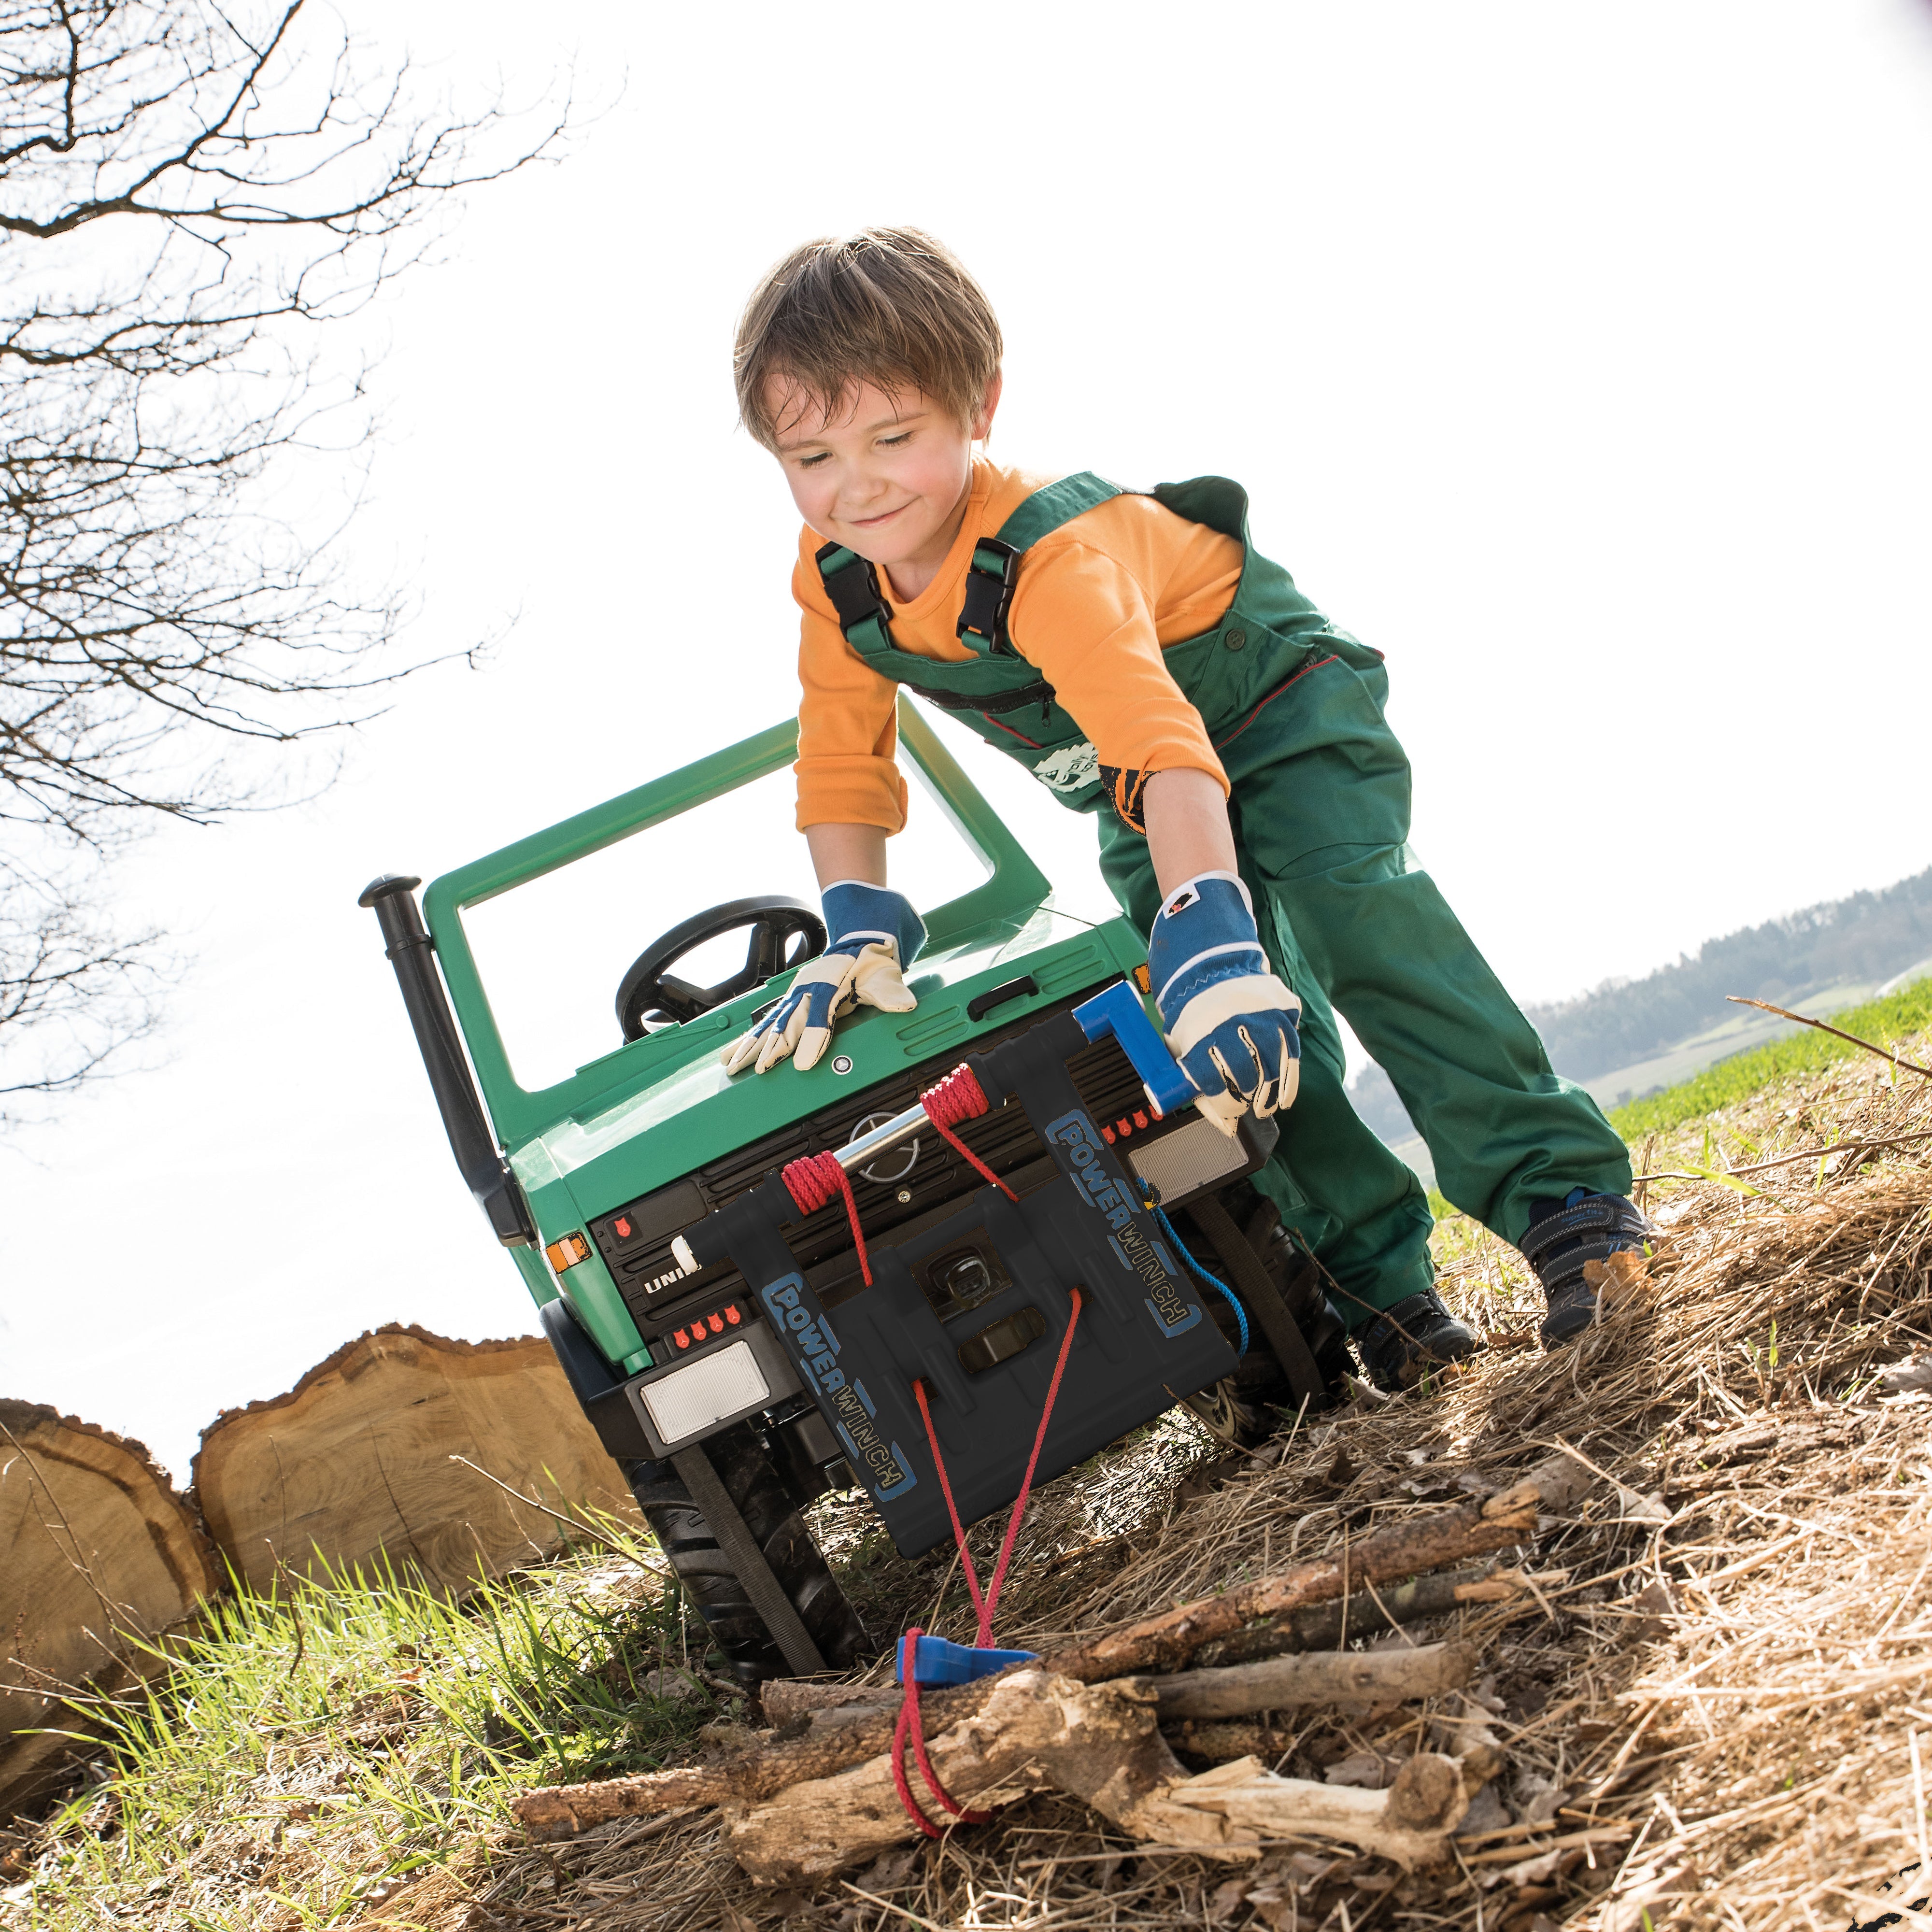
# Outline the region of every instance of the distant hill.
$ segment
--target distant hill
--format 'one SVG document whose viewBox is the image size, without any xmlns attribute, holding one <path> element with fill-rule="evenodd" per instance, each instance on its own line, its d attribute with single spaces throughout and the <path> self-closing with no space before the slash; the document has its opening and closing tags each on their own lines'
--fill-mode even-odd
<svg viewBox="0 0 1932 1932">
<path fill-rule="evenodd" d="M 1558 1072 L 1581 1082 L 1651 1060 L 1718 1026 L 1738 1010 L 1726 1005 L 1726 995 L 1736 993 L 1786 1005 L 1810 989 L 1879 982 L 1932 958 L 1932 867 L 1886 889 L 1857 892 L 1708 941 L 1698 951 L 1636 980 L 1612 980 L 1572 1000 L 1527 1007 Z M 1412 1138 L 1414 1130 L 1385 1074 L 1372 1065 L 1350 1090 L 1357 1109 L 1382 1139 L 1392 1144 Z"/>
</svg>

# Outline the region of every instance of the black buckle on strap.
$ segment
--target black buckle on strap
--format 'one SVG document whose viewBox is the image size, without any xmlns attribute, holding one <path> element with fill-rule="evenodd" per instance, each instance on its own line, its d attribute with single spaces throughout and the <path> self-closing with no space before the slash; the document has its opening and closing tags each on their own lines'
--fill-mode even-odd
<svg viewBox="0 0 1932 1932">
<path fill-rule="evenodd" d="M 873 565 L 843 545 L 830 542 L 814 554 L 824 586 L 835 608 L 842 634 L 849 639 L 854 629 L 870 619 L 878 618 L 882 627 L 890 620 L 892 611 L 880 592 L 877 572 Z"/>
<path fill-rule="evenodd" d="M 994 538 L 981 538 L 976 542 L 968 567 L 962 610 L 956 628 L 956 635 L 964 640 L 969 634 L 980 640 L 992 653 L 1018 656 L 1008 635 L 1007 620 L 1016 582 L 1018 550 Z"/>
</svg>

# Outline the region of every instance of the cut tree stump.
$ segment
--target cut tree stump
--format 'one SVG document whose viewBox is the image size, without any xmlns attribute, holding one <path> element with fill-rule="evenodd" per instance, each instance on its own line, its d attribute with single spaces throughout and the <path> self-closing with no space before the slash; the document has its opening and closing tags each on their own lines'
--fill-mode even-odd
<svg viewBox="0 0 1932 1932">
<path fill-rule="evenodd" d="M 140 1646 L 158 1643 L 181 1628 L 220 1583 L 220 1570 L 190 1508 L 143 1445 L 39 1405 L 0 1399 L 0 1641 L 5 1650 L 0 1690 L 0 1820 L 54 1794 L 79 1746 L 74 1739 L 32 1732 L 86 1730 L 86 1717 L 63 1703 L 64 1692 L 114 1692 L 165 1666 Z"/>
<path fill-rule="evenodd" d="M 444 1338 L 412 1325 L 388 1324 L 356 1338 L 304 1375 L 290 1393 L 223 1413 L 203 1433 L 195 1462 L 195 1493 L 211 1536 L 247 1585 L 266 1590 L 283 1565 L 299 1574 L 388 1562 L 434 1587 L 460 1590 L 550 1553 L 562 1539 L 555 1516 L 519 1502 L 478 1472 L 480 1468 L 523 1495 L 568 1510 L 582 1504 L 638 1522 L 631 1492 L 572 1395 L 550 1345 L 539 1336 L 474 1343 Z"/>
</svg>

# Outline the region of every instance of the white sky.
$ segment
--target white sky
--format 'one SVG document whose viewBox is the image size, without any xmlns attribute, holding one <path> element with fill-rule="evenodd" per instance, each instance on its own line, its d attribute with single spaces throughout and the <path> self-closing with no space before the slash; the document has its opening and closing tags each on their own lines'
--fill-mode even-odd
<svg viewBox="0 0 1932 1932">
<path fill-rule="evenodd" d="M 418 596 L 418 650 L 454 650 L 519 615 L 490 670 L 427 674 L 357 740 L 336 789 L 292 814 L 152 839 L 124 876 L 128 916 L 166 924 L 196 955 L 156 1070 L 106 1084 L 0 1159 L 0 1389 L 142 1437 L 185 1479 L 196 1430 L 222 1406 L 271 1395 L 362 1328 L 395 1318 L 472 1338 L 530 1330 L 527 1298 L 456 1179 L 360 886 L 379 871 L 437 873 L 779 718 L 793 706 L 792 514 L 776 470 L 733 425 L 728 345 L 736 310 L 759 272 L 798 239 L 877 220 L 916 220 L 949 239 L 993 296 L 1010 344 L 996 456 L 1141 482 L 1218 470 L 1248 484 L 1258 538 L 1334 616 L 1389 656 L 1394 716 L 1417 768 L 1416 845 L 1507 982 L 1526 1000 L 1644 970 L 1720 932 L 1922 868 L 1931 858 L 1918 754 L 1932 688 L 1926 573 L 1932 506 L 1932 9 L 1918 0 L 1642 0 L 1621 8 L 1342 0 L 1257 8 L 1040 4 L 962 17 L 931 8 L 583 5 L 552 14 L 574 42 L 495 0 L 388 0 L 370 28 L 473 83 L 501 67 L 520 86 L 573 56 L 590 90 L 628 82 L 570 161 L 476 196 L 442 267 L 407 280 L 381 311 L 386 426 L 358 554 Z M 988 752 L 968 765 L 1076 897 L 1092 893 L 1088 828 Z M 630 950 L 718 898 L 717 855 L 696 850 L 638 880 Z M 766 854 L 734 838 L 731 862 L 778 890 L 800 878 L 798 841 L 775 810 Z M 603 1029 L 616 974 L 546 923 L 561 974 L 595 986 Z"/>
</svg>

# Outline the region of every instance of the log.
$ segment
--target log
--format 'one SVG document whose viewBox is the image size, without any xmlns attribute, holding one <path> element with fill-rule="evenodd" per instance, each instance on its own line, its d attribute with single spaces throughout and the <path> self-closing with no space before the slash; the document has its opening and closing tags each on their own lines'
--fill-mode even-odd
<svg viewBox="0 0 1932 1932">
<path fill-rule="evenodd" d="M 192 1618 L 200 1603 L 220 1588 L 220 1570 L 188 1504 L 142 1444 L 39 1405 L 0 1399 L 0 1820 L 53 1795 L 81 1744 L 73 1738 L 20 1732 L 87 1730 L 86 1716 L 64 1704 L 64 1694 L 112 1694 L 165 1669 L 165 1657 L 151 1652 Z"/>
<path fill-rule="evenodd" d="M 1214 1852 L 1208 1833 L 1219 1828 L 1225 1846 L 1310 1834 L 1335 1838 L 1411 1870 L 1441 1862 L 1449 1855 L 1449 1839 L 1479 1786 L 1453 1758 L 1420 1753 L 1404 1762 L 1391 1786 L 1381 1792 L 1278 1777 L 1252 1757 L 1238 1760 L 1161 1790 L 1114 1821 L 1149 1841 Z"/>
<path fill-rule="evenodd" d="M 1378 1591 L 1382 1606 L 1370 1594 L 1351 1593 L 1347 1599 L 1272 1618 L 1224 1640 L 1204 1645 L 1194 1654 L 1193 1667 L 1220 1666 L 1300 1651 L 1333 1651 L 1348 1639 L 1451 1612 L 1462 1607 L 1510 1600 L 1525 1591 L 1520 1573 L 1486 1564 L 1420 1577 Z"/>
<path fill-rule="evenodd" d="M 1487 1604 L 1510 1600 L 1526 1591 L 1520 1573 L 1488 1563 L 1413 1580 L 1378 1591 L 1376 1598 L 1366 1594 L 1270 1619 L 1196 1651 L 1190 1667 L 1196 1670 L 1250 1662 L 1286 1653 L 1335 1651 L 1345 1640 Z M 802 1716 L 897 1702 L 897 1688 L 778 1678 L 760 1688 L 760 1703 L 767 1724 L 782 1729 Z"/>
<path fill-rule="evenodd" d="M 308 1372 L 288 1394 L 224 1412 L 203 1432 L 195 1462 L 196 1495 L 214 1540 L 247 1586 L 266 1591 L 286 1568 L 314 1575 L 387 1563 L 434 1587 L 459 1590 L 550 1553 L 562 1540 L 556 1517 L 518 1502 L 454 1457 L 465 1457 L 522 1494 L 567 1510 L 584 1504 L 635 1522 L 639 1518 L 627 1486 L 573 1397 L 550 1345 L 539 1336 L 472 1344 L 393 1323 L 357 1337 Z"/>
<path fill-rule="evenodd" d="M 776 1678 L 766 1681 L 758 1689 L 759 1706 L 767 1724 L 782 1728 L 801 1717 L 830 1711 L 838 1707 L 897 1702 L 898 1693 L 896 1684 L 854 1686 L 848 1684 L 830 1684 L 796 1678 Z"/>
<path fill-rule="evenodd" d="M 1252 1758 L 1190 1778 L 1177 1763 L 1156 1728 L 1154 1701 L 1143 1684 L 1127 1680 L 1090 1687 L 1031 1665 L 997 1678 L 982 1709 L 929 1738 L 929 1754 L 940 1782 L 964 1805 L 987 1809 L 1048 1787 L 1076 1796 L 1136 1840 L 1220 1858 L 1253 1858 L 1267 1840 L 1304 1834 L 1330 1837 L 1412 1869 L 1446 1856 L 1448 1834 L 1466 1810 L 1471 1789 L 1454 1760 L 1426 1754 L 1406 1762 L 1389 1790 L 1374 1792 L 1276 1777 Z M 730 1802 L 724 1807 L 725 1844 L 756 1882 L 804 1886 L 820 1882 L 918 1834 L 898 1799 L 889 1763 L 881 1757 L 830 1778 L 795 1785 L 768 1800 Z"/>
<path fill-rule="evenodd" d="M 1198 1725 L 1189 1723 L 1162 1730 L 1171 1748 L 1218 1762 L 1251 1757 L 1262 1759 L 1276 1758 L 1293 1736 L 1292 1731 L 1278 1730 L 1264 1721 L 1252 1719 L 1237 1722 L 1212 1722 Z"/>
<path fill-rule="evenodd" d="M 1525 1540 L 1534 1534 L 1538 1514 L 1567 1508 L 1595 1480 L 1592 1472 L 1565 1455 L 1548 1460 L 1509 1489 L 1486 1500 L 1408 1520 L 1354 1544 L 1346 1562 L 1322 1557 L 1045 1658 L 1039 1668 L 1084 1682 L 1185 1664 L 1193 1648 L 1238 1630 L 1253 1618 L 1336 1598 L 1364 1576 L 1378 1582 Z M 886 1751 L 892 1739 L 895 1707 L 885 1707 L 852 1723 L 743 1754 L 714 1766 L 676 1769 L 580 1785 L 535 1788 L 514 1803 L 514 1814 L 540 1838 L 566 1837 L 620 1816 L 646 1815 L 685 1804 L 759 1802 L 800 1783 L 826 1778 Z M 929 1694 L 922 1700 L 930 1736 L 981 1710 L 1009 1673 Z"/>
<path fill-rule="evenodd" d="M 1511 1487 L 1486 1499 L 1411 1517 L 1372 1534 L 1337 1556 L 1315 1560 L 1100 1636 L 1049 1659 L 1054 1670 L 1087 1682 L 1102 1682 L 1139 1670 L 1179 1669 L 1205 1642 L 1230 1636 L 1251 1622 L 1341 1597 L 1364 1581 L 1376 1583 L 1441 1568 L 1476 1555 L 1522 1543 L 1534 1534 L 1538 1516 L 1567 1507 L 1595 1480 L 1592 1472 L 1566 1454 L 1547 1460 Z"/>
<path fill-rule="evenodd" d="M 1286 1656 L 1249 1664 L 1130 1680 L 1154 1694 L 1160 1722 L 1220 1718 L 1360 1699 L 1378 1702 L 1398 1702 L 1441 1694 L 1467 1683 L 1474 1672 L 1475 1654 L 1467 1645 L 1441 1644 L 1407 1649 L 1370 1652 L 1309 1653 Z"/>
<path fill-rule="evenodd" d="M 1130 1679 L 1154 1690 L 1161 1723 L 1355 1701 L 1389 1702 L 1438 1695 L 1466 1684 L 1474 1670 L 1474 1653 L 1462 1645 L 1434 1645 L 1399 1652 L 1301 1653 L 1243 1666 Z M 897 1687 L 840 1688 L 776 1679 L 764 1687 L 766 1715 L 774 1716 L 770 1692 L 781 1682 L 794 1687 L 776 1703 L 788 1724 L 805 1716 L 814 1727 L 833 1727 L 896 1709 L 903 1694 Z"/>
</svg>

